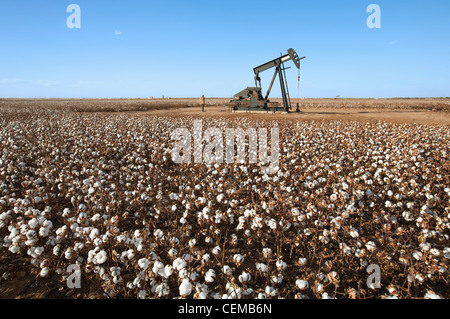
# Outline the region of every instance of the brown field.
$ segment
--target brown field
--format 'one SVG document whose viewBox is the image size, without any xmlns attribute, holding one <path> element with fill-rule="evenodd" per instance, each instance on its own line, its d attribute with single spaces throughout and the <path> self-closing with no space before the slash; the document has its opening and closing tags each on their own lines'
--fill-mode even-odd
<svg viewBox="0 0 450 319">
<path fill-rule="evenodd" d="M 242 116 L 252 118 L 271 119 L 319 120 L 384 121 L 402 123 L 432 124 L 450 125 L 450 99 L 300 99 L 292 99 L 292 105 L 300 104 L 301 113 L 280 114 L 254 113 L 230 113 L 226 105 L 229 99 L 225 98 L 207 98 L 206 112 L 202 114 L 197 98 L 175 98 L 173 99 L 45 99 L 0 99 L 0 107 L 18 108 L 23 111 L 27 110 L 31 112 L 34 108 L 75 112 L 111 113 L 116 112 L 128 112 L 141 115 L 176 116 L 217 116 L 230 118 Z M 281 103 L 281 99 L 273 99 L 273 100 Z"/>
<path fill-rule="evenodd" d="M 0 99 L 0 298 L 285 298 L 289 299 L 352 298 L 450 298 L 449 278 L 450 240 L 450 99 L 300 99 L 301 112 L 284 114 L 229 112 L 224 98 L 208 98 L 206 112 L 201 112 L 197 98 L 185 99 L 45 99 Z M 205 127 L 232 128 L 259 128 L 280 127 L 280 168 L 276 176 L 261 176 L 261 164 L 176 164 L 170 157 L 173 129 L 191 126 L 194 119 L 203 119 Z M 382 287 L 375 288 L 367 286 L 368 265 L 380 265 Z M 75 264 L 81 268 L 81 289 L 72 289 L 67 284 L 69 266 Z"/>
</svg>

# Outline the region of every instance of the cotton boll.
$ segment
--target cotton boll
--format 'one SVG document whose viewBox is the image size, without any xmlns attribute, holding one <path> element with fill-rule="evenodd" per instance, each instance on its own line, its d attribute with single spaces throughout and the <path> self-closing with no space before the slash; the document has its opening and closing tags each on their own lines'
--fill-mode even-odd
<svg viewBox="0 0 450 319">
<path fill-rule="evenodd" d="M 429 251 L 431 248 L 431 244 L 429 243 L 422 243 L 419 245 L 423 251 Z"/>
<path fill-rule="evenodd" d="M 33 246 L 35 245 L 37 241 L 36 238 L 33 237 L 33 238 L 28 239 L 25 243 L 25 245 L 29 246 Z"/>
<path fill-rule="evenodd" d="M 58 243 L 52 250 L 53 255 L 58 256 L 60 251 L 60 246 Z"/>
<path fill-rule="evenodd" d="M 432 248 L 431 250 L 430 248 L 430 253 L 434 256 L 436 257 L 440 255 L 440 251 L 438 249 L 434 248 Z"/>
<path fill-rule="evenodd" d="M 186 268 L 182 268 L 184 269 L 179 270 L 178 276 L 180 279 L 184 279 L 189 277 L 189 274 L 187 269 Z"/>
<path fill-rule="evenodd" d="M 160 269 L 158 273 L 161 277 L 166 278 L 170 277 L 172 275 L 173 271 L 173 267 L 170 265 L 166 265 L 165 267 Z"/>
<path fill-rule="evenodd" d="M 100 214 L 99 213 L 95 214 L 95 215 L 91 217 L 91 221 L 95 222 L 100 220 L 101 218 Z"/>
<path fill-rule="evenodd" d="M 267 297 L 268 296 L 264 293 L 258 293 L 257 299 L 266 299 Z"/>
<path fill-rule="evenodd" d="M 444 256 L 446 259 L 450 259 L 450 249 L 449 247 L 445 247 L 443 250 Z"/>
<path fill-rule="evenodd" d="M 277 223 L 275 219 L 270 219 L 268 222 L 268 226 L 273 230 L 275 230 L 277 227 Z"/>
<path fill-rule="evenodd" d="M 90 239 L 93 240 L 97 237 L 99 236 L 100 232 L 97 228 L 93 228 L 90 233 L 89 236 Z"/>
<path fill-rule="evenodd" d="M 296 285 L 300 290 L 304 290 L 308 288 L 309 286 L 309 285 L 308 281 L 304 280 L 302 280 L 298 279 L 297 281 L 296 279 Z"/>
<path fill-rule="evenodd" d="M 107 254 L 105 250 L 101 250 L 100 252 L 96 254 L 96 258 L 95 263 L 98 264 L 102 264 L 107 261 Z"/>
<path fill-rule="evenodd" d="M 48 220 L 45 220 L 42 225 L 44 227 L 48 228 L 52 228 L 53 226 L 53 225 L 52 221 Z"/>
<path fill-rule="evenodd" d="M 202 258 L 202 262 L 206 263 L 210 261 L 210 254 L 207 253 L 203 255 Z"/>
<path fill-rule="evenodd" d="M 167 283 L 163 282 L 155 287 L 154 292 L 157 293 L 158 297 L 162 297 L 167 296 L 170 292 L 170 288 Z"/>
<path fill-rule="evenodd" d="M 131 290 L 136 288 L 136 285 L 132 282 L 128 282 L 126 285 L 127 288 Z"/>
<path fill-rule="evenodd" d="M 424 277 L 420 274 L 416 274 L 414 277 L 414 278 L 417 282 L 422 283 L 424 281 Z"/>
<path fill-rule="evenodd" d="M 317 292 L 322 292 L 323 290 L 323 284 L 319 283 L 318 282 L 316 288 Z"/>
<path fill-rule="evenodd" d="M 192 271 L 189 275 L 190 280 L 193 282 L 195 282 L 200 275 L 195 271 Z"/>
<path fill-rule="evenodd" d="M 187 266 L 187 262 L 183 259 L 182 258 L 178 258 L 174 260 L 172 265 L 174 269 L 180 271 L 186 267 Z"/>
<path fill-rule="evenodd" d="M 159 261 L 155 261 L 155 262 L 152 269 L 153 273 L 158 274 L 159 270 L 164 268 L 164 264 L 163 263 Z"/>
<path fill-rule="evenodd" d="M 56 235 L 59 236 L 63 236 L 67 230 L 67 226 L 65 225 L 61 227 L 56 230 Z"/>
<path fill-rule="evenodd" d="M 187 262 L 193 262 L 194 260 L 194 256 L 193 256 L 189 254 L 185 254 L 181 257 Z"/>
<path fill-rule="evenodd" d="M 18 253 L 20 252 L 20 248 L 19 246 L 14 244 L 15 245 L 12 245 L 7 249 L 14 254 Z"/>
<path fill-rule="evenodd" d="M 39 230 L 39 236 L 43 237 L 47 237 L 49 235 L 50 229 L 50 228 L 45 227 L 41 227 Z"/>
<path fill-rule="evenodd" d="M 275 275 L 271 277 L 271 281 L 275 284 L 281 284 L 283 280 L 284 276 L 281 274 L 277 274 L 279 275 Z"/>
<path fill-rule="evenodd" d="M 139 242 L 137 245 L 136 250 L 140 252 L 141 252 L 143 251 L 145 246 L 144 246 L 143 242 Z"/>
<path fill-rule="evenodd" d="M 280 271 L 284 270 L 287 266 L 287 265 L 283 260 L 279 259 L 278 261 L 277 259 L 276 265 L 278 270 Z"/>
<path fill-rule="evenodd" d="M 168 255 L 172 257 L 174 257 L 178 255 L 178 251 L 176 249 L 172 248 L 168 251 Z"/>
<path fill-rule="evenodd" d="M 44 247 L 40 246 L 42 247 L 36 247 L 34 250 L 35 254 L 38 256 L 40 256 L 44 251 Z"/>
<path fill-rule="evenodd" d="M 216 275 L 214 270 L 213 269 L 209 269 L 205 274 L 205 281 L 209 283 L 215 282 L 214 281 L 214 279 Z"/>
<path fill-rule="evenodd" d="M 68 248 L 64 253 L 65 258 L 69 260 L 73 258 L 74 257 L 73 253 L 73 249 L 72 248 Z"/>
<path fill-rule="evenodd" d="M 225 275 L 230 276 L 232 275 L 232 271 L 231 267 L 227 266 L 229 265 L 225 265 L 222 267 L 222 271 Z"/>
<path fill-rule="evenodd" d="M 126 256 L 129 259 L 127 260 L 132 260 L 135 256 L 134 250 L 132 249 L 130 249 L 125 252 Z"/>
<path fill-rule="evenodd" d="M 222 201 L 224 198 L 225 197 L 224 194 L 219 194 L 216 198 L 218 203 L 222 202 Z"/>
<path fill-rule="evenodd" d="M 190 242 L 188 243 L 191 248 L 195 246 L 196 244 L 196 239 L 194 238 L 188 241 Z"/>
<path fill-rule="evenodd" d="M 421 260 L 423 255 L 420 251 L 414 251 L 412 255 L 414 259 L 419 260 Z"/>
<path fill-rule="evenodd" d="M 214 255 L 218 255 L 221 251 L 221 248 L 218 246 L 217 246 L 213 248 L 212 252 Z"/>
<path fill-rule="evenodd" d="M 150 263 L 150 261 L 146 258 L 142 258 L 138 260 L 138 264 L 141 269 L 146 270 L 148 267 Z"/>
<path fill-rule="evenodd" d="M 270 286 L 266 286 L 265 289 L 265 294 L 261 294 L 257 296 L 262 297 L 258 299 L 265 299 L 267 295 L 268 296 L 272 297 L 276 296 L 277 292 L 274 288 Z"/>
<path fill-rule="evenodd" d="M 141 299 L 145 299 L 147 295 L 147 292 L 144 290 L 140 290 L 138 294 L 138 297 Z"/>
<path fill-rule="evenodd" d="M 28 223 L 28 226 L 33 229 L 37 227 L 38 226 L 39 226 L 38 220 L 36 218 L 32 218 Z"/>
<path fill-rule="evenodd" d="M 266 258 L 270 258 L 272 254 L 272 250 L 269 248 L 263 248 L 262 252 L 264 257 Z"/>
<path fill-rule="evenodd" d="M 163 238 L 164 234 L 162 230 L 158 229 L 156 231 L 155 229 L 154 236 L 159 239 Z"/>
<path fill-rule="evenodd" d="M 183 279 L 182 282 L 179 287 L 179 292 L 180 296 L 185 297 L 191 294 L 192 290 L 192 285 L 188 279 Z"/>
<path fill-rule="evenodd" d="M 110 270 L 110 272 L 113 277 L 117 277 L 120 276 L 121 268 L 119 267 L 111 267 Z"/>
<path fill-rule="evenodd" d="M 330 282 L 334 283 L 338 283 L 339 281 L 339 276 L 337 272 L 335 271 L 333 271 L 327 274 L 327 278 L 328 278 Z"/>
<path fill-rule="evenodd" d="M 370 251 L 374 251 L 376 248 L 376 244 L 372 241 L 370 241 L 366 243 L 366 248 Z"/>
<path fill-rule="evenodd" d="M 322 295 L 322 299 L 333 299 L 328 293 L 324 292 Z"/>
<path fill-rule="evenodd" d="M 45 267 L 41 269 L 40 274 L 39 272 L 40 277 L 44 277 L 43 278 L 47 277 L 49 272 L 49 268 L 47 267 Z"/>
<path fill-rule="evenodd" d="M 208 298 L 209 290 L 206 288 L 198 288 L 199 285 L 197 283 L 196 289 L 197 291 L 195 295 L 194 296 L 195 299 L 206 299 Z"/>
<path fill-rule="evenodd" d="M 235 254 L 233 257 L 233 261 L 234 260 L 236 264 L 240 265 L 244 260 L 244 257 L 243 256 L 239 254 Z"/>
<path fill-rule="evenodd" d="M 33 230 L 28 230 L 26 233 L 27 240 L 28 239 L 30 240 L 35 238 L 36 234 L 37 233 Z"/>
<path fill-rule="evenodd" d="M 302 257 L 300 257 L 299 260 L 299 264 L 303 266 L 306 265 L 307 261 L 307 259 Z"/>
<path fill-rule="evenodd" d="M 243 283 L 247 282 L 251 280 L 251 275 L 247 272 L 243 271 L 241 275 L 240 274 L 238 278 L 239 282 Z"/>
<path fill-rule="evenodd" d="M 352 228 L 350 232 L 350 236 L 354 238 L 358 238 L 359 237 L 359 233 L 357 229 L 353 228 Z"/>
<path fill-rule="evenodd" d="M 70 209 L 68 208 L 64 208 L 62 214 L 63 217 L 65 217 L 69 216 L 70 212 Z"/>
<path fill-rule="evenodd" d="M 268 269 L 267 265 L 263 263 L 258 263 L 257 262 L 256 267 L 257 270 L 262 272 L 265 273 Z"/>
<path fill-rule="evenodd" d="M 443 299 L 440 296 L 431 291 L 427 291 L 426 295 L 425 293 L 424 299 Z"/>
</svg>

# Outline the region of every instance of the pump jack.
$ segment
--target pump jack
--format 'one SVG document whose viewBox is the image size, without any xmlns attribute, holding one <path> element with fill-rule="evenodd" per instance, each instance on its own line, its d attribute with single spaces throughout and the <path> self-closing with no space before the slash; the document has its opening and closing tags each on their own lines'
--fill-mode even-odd
<svg viewBox="0 0 450 319">
<path fill-rule="evenodd" d="M 288 53 L 254 68 L 255 80 L 255 87 L 248 87 L 234 95 L 232 100 L 230 102 L 234 111 L 280 111 L 289 112 L 291 108 L 290 98 L 285 71 L 287 68 L 283 64 L 291 59 L 300 71 L 300 61 L 306 57 L 299 58 L 298 54 L 291 47 L 288 51 Z M 278 102 L 271 102 L 268 98 L 277 75 L 279 76 L 283 105 L 281 108 Z M 276 68 L 265 96 L 263 97 L 262 93 L 260 73 L 272 68 Z"/>
</svg>

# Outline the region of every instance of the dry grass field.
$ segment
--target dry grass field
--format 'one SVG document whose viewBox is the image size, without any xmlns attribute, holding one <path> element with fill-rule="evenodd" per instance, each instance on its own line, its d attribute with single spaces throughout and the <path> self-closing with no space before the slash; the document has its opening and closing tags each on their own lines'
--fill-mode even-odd
<svg viewBox="0 0 450 319">
<path fill-rule="evenodd" d="M 231 113 L 223 106 L 229 99 L 207 99 L 206 112 L 201 112 L 197 99 L 35 100 L 0 99 L 0 298 L 284 298 L 292 299 L 371 298 L 450 298 L 449 272 L 450 242 L 450 99 L 397 99 L 393 100 L 301 99 L 301 113 L 278 114 Z M 260 163 L 175 164 L 171 158 L 171 132 L 178 128 L 192 129 L 194 119 L 202 119 L 204 128 L 280 128 L 279 171 L 273 175 L 261 175 Z M 380 268 L 380 287 L 368 285 L 371 264 Z M 69 287 L 73 266 L 80 270 L 80 288 Z"/>
<path fill-rule="evenodd" d="M 198 107 L 199 98 L 186 98 L 158 99 L 153 99 L 0 99 L 0 105 L 7 105 L 28 106 L 37 105 L 41 108 L 55 109 L 78 112 L 115 112 L 138 111 L 149 111 L 154 110 Z M 400 109 L 411 110 L 434 111 L 450 112 L 450 99 L 361 99 L 340 99 L 291 99 L 292 104 L 300 103 L 302 108 L 360 109 Z M 227 98 L 206 98 L 207 105 L 212 106 L 221 106 L 230 100 Z M 273 101 L 282 102 L 281 99 L 274 98 Z"/>
</svg>

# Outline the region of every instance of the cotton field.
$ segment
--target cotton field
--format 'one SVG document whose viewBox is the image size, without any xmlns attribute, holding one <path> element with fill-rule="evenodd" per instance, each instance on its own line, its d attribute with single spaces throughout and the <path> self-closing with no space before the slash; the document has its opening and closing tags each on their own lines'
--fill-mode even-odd
<svg viewBox="0 0 450 319">
<path fill-rule="evenodd" d="M 225 133 L 225 128 L 280 128 L 279 171 L 273 175 L 262 174 L 259 163 L 176 164 L 171 160 L 172 132 L 178 128 L 192 129 L 195 117 L 133 116 L 125 113 L 109 114 L 74 112 L 59 109 L 12 107 L 3 106 L 0 111 L 0 288 L 14 281 L 24 281 L 27 288 L 44 287 L 53 295 L 77 298 L 250 298 L 255 299 L 286 298 L 290 299 L 321 298 L 449 298 L 450 220 L 450 130 L 448 126 L 439 126 L 341 121 L 301 121 L 211 117 L 203 118 L 203 126 L 218 128 Z M 380 285 L 370 284 L 371 268 L 379 268 Z M 17 271 L 18 264 L 27 273 L 20 278 Z M 79 287 L 69 287 L 78 278 Z"/>
</svg>

